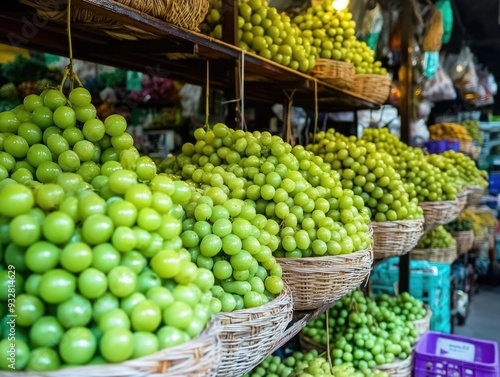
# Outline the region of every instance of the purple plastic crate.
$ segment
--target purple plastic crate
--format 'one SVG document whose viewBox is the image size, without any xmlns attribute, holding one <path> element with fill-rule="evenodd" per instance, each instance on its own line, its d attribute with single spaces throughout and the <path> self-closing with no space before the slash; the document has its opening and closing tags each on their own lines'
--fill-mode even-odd
<svg viewBox="0 0 500 377">
<path fill-rule="evenodd" d="M 415 352 L 414 377 L 435 377 L 439 376 L 452 377 L 499 377 L 500 371 L 498 360 L 497 343 L 491 341 L 475 339 L 461 336 L 445 334 L 429 331 L 422 335 L 418 342 Z"/>
<path fill-rule="evenodd" d="M 425 143 L 424 142 L 424 147 L 429 153 L 434 154 L 439 154 L 444 152 L 448 150 L 452 150 L 456 152 L 460 151 L 459 150 L 459 141 L 457 140 L 439 140 L 435 141 L 429 141 Z"/>
</svg>

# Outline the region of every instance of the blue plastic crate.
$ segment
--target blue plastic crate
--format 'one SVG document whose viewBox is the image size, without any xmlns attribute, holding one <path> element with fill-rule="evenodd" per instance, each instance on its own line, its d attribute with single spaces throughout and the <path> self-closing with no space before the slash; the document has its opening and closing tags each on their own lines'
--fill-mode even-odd
<svg viewBox="0 0 500 377">
<path fill-rule="evenodd" d="M 440 312 L 441 303 L 447 302 L 449 306 L 450 294 L 450 277 L 451 269 L 449 264 L 433 263 L 422 261 L 411 261 L 410 266 L 410 294 L 428 304 L 433 312 Z M 371 277 L 372 285 L 372 289 L 375 294 L 383 293 L 394 294 L 396 293 L 399 276 L 398 258 L 392 258 L 377 267 L 373 272 Z"/>
</svg>

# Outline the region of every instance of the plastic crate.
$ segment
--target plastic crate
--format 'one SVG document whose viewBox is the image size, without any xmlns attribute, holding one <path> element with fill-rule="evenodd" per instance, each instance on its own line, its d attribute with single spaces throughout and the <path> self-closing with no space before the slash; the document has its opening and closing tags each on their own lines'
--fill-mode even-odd
<svg viewBox="0 0 500 377">
<path fill-rule="evenodd" d="M 411 261 L 410 266 L 410 294 L 428 304 L 433 312 L 439 309 L 440 301 L 444 299 L 449 301 L 450 293 L 450 279 L 451 269 L 449 264 L 433 263 L 422 261 Z M 371 281 L 374 293 L 383 293 L 396 294 L 399 277 L 399 268 L 397 264 L 398 258 L 391 258 L 377 267 L 372 273 Z"/>
<path fill-rule="evenodd" d="M 438 309 L 434 310 L 431 318 L 430 329 L 434 331 L 450 334 L 451 330 L 451 299 L 450 297 L 447 299 L 443 298 Z"/>
<path fill-rule="evenodd" d="M 500 374 L 497 345 L 495 342 L 453 335 L 442 334 L 437 332 L 429 331 L 422 334 L 416 346 L 414 360 L 414 377 L 429 377 L 446 376 L 469 377 L 498 377 Z"/>
<path fill-rule="evenodd" d="M 458 140 L 438 140 L 436 141 L 429 141 L 424 143 L 424 147 L 429 153 L 434 154 L 439 154 L 449 150 L 452 150 L 458 153 L 460 145 Z"/>
</svg>

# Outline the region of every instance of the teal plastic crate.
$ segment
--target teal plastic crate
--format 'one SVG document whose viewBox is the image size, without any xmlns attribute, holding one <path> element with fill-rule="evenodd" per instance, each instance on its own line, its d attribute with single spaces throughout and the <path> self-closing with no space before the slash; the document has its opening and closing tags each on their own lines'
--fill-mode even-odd
<svg viewBox="0 0 500 377">
<path fill-rule="evenodd" d="M 450 288 L 450 275 L 451 269 L 449 264 L 433 263 L 422 261 L 411 261 L 410 266 L 410 294 L 428 304 L 433 314 L 431 321 L 431 329 L 450 333 Z M 397 293 L 399 274 L 399 269 L 397 265 L 398 258 L 392 258 L 378 266 L 372 273 L 372 289 L 374 294 L 387 293 L 393 295 Z"/>
</svg>

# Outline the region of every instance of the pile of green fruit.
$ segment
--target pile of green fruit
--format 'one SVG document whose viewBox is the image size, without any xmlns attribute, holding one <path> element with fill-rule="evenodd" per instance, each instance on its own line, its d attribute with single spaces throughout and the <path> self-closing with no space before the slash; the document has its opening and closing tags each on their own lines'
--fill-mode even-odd
<svg viewBox="0 0 500 377">
<path fill-rule="evenodd" d="M 449 232 L 453 232 L 468 231 L 473 230 L 473 224 L 471 220 L 459 219 L 457 219 L 450 223 L 444 225 L 444 228 Z"/>
<path fill-rule="evenodd" d="M 366 297 L 359 291 L 354 291 L 337 302 L 329 311 L 329 334 L 331 353 L 334 365 L 341 365 L 347 362 L 362 372 L 375 366 L 391 363 L 397 358 L 403 360 L 408 358 L 419 335 L 411 320 L 422 315 L 421 304 L 416 304 L 415 300 L 402 298 L 397 301 L 376 300 L 370 297 Z M 308 324 L 302 331 L 304 335 L 319 344 L 326 345 L 326 315 L 324 314 Z M 402 315 L 404 309 L 408 310 L 408 314 Z M 399 302 L 404 302 L 401 310 Z"/>
<path fill-rule="evenodd" d="M 298 26 L 291 22 L 291 18 L 284 13 L 280 14 L 275 8 L 268 5 L 266 0 L 243 0 L 238 3 L 238 34 L 237 45 L 245 51 L 256 53 L 265 58 L 296 70 L 306 72 L 314 67 L 317 53 L 310 42 L 302 37 L 302 33 Z M 200 25 L 200 31 L 217 39 L 222 39 L 222 30 L 220 10 L 222 5 L 216 1 L 212 3 L 212 8 L 207 16 L 206 22 Z"/>
<path fill-rule="evenodd" d="M 417 198 L 411 199 L 405 189 L 400 174 L 395 171 L 393 158 L 387 153 L 376 150 L 376 145 L 353 136 L 346 137 L 332 129 L 315 134 L 314 144 L 307 145 L 306 149 L 323 158 L 325 162 L 331 164 L 332 168 L 338 172 L 342 179 L 342 187 L 353 191 L 357 195 L 362 197 L 366 206 L 370 209 L 371 219 L 377 221 L 411 220 L 422 217 L 422 211 L 417 202 Z"/>
<path fill-rule="evenodd" d="M 467 132 L 467 133 L 473 140 L 477 141 L 477 142 L 480 147 L 483 143 L 483 136 L 482 132 L 479 127 L 479 121 L 477 120 L 466 120 L 461 123 L 465 128 Z"/>
<path fill-rule="evenodd" d="M 184 179 L 194 182 L 204 190 L 216 192 L 221 202 L 230 199 L 239 199 L 258 216 L 256 220 L 265 231 L 262 244 L 268 247 L 275 257 L 301 257 L 346 254 L 366 249 L 372 243 L 369 234 L 369 218 L 366 212 L 363 199 L 351 190 L 341 188 L 340 175 L 319 157 L 299 146 L 293 147 L 278 137 L 266 132 L 246 132 L 242 130 L 233 130 L 222 124 L 216 124 L 211 130 L 197 129 L 195 133 L 197 144 L 185 143 L 180 154 L 161 163 L 161 167 L 165 172 L 181 175 Z"/>
<path fill-rule="evenodd" d="M 295 352 L 290 356 L 282 360 L 277 356 L 269 356 L 258 366 L 246 374 L 242 377 L 302 377 L 308 376 L 319 377 L 375 377 L 387 377 L 387 373 L 380 371 L 368 369 L 363 372 L 355 369 L 350 362 L 331 367 L 323 356 L 318 354 L 318 350 L 312 350 L 305 353 L 299 352 Z"/>
<path fill-rule="evenodd" d="M 419 241 L 416 247 L 418 249 L 436 249 L 447 248 L 453 246 L 456 242 L 450 233 L 446 230 L 444 226 L 440 226 L 425 234 Z"/>
<path fill-rule="evenodd" d="M 428 161 L 423 150 L 419 148 L 413 148 L 407 145 L 392 134 L 385 128 L 370 128 L 365 130 L 363 137 L 364 140 L 372 142 L 376 145 L 377 151 L 384 151 L 390 154 L 393 158 L 395 167 L 403 180 L 405 189 L 409 194 L 411 198 L 417 198 L 418 202 L 454 200 L 456 193 L 460 192 L 460 187 L 450 179 L 446 172 L 442 170 Z"/>
<path fill-rule="evenodd" d="M 477 185 L 485 188 L 488 186 L 487 173 L 486 171 L 482 171 L 478 169 L 474 161 L 469 157 L 462 153 L 458 153 L 450 150 L 443 153 L 443 157 L 447 158 L 450 165 L 454 166 L 458 171 L 460 177 L 464 183 L 464 186 Z"/>
<path fill-rule="evenodd" d="M 125 119 L 118 115 L 111 115 L 103 121 L 95 118 L 95 109 L 90 102 L 90 93 L 81 87 L 70 92 L 68 98 L 58 89 L 49 89 L 39 95 L 27 95 L 23 104 L 10 111 L 0 112 L 0 285 L 4 288 L 0 297 L 1 332 L 0 353 L 8 355 L 11 343 L 15 343 L 15 362 L 3 357 L 0 361 L 0 370 L 50 371 L 65 365 L 77 365 L 112 363 L 149 355 L 161 349 L 183 343 L 199 334 L 205 327 L 213 312 L 220 310 L 221 302 L 211 294 L 215 279 L 212 272 L 193 263 L 191 254 L 184 248 L 181 236 L 185 214 L 184 208 L 191 200 L 194 191 L 188 184 L 157 173 L 155 163 L 147 156 L 139 157 L 128 134 L 124 132 L 127 126 Z M 16 315 L 16 338 L 12 339 L 8 315 Z"/>
<path fill-rule="evenodd" d="M 356 23 L 352 19 L 352 15 L 347 8 L 341 10 L 337 10 L 332 6 L 332 2 L 324 0 L 321 5 L 316 5 L 308 8 L 305 14 L 296 16 L 291 22 L 297 25 L 302 32 L 303 39 L 311 44 L 313 53 L 317 54 L 317 58 L 331 59 L 354 64 L 357 74 L 375 74 L 386 75 L 387 72 L 380 61 L 375 61 L 374 52 L 365 42 L 358 41 L 355 36 L 355 31 Z"/>
<path fill-rule="evenodd" d="M 384 307 L 390 310 L 400 316 L 407 321 L 416 321 L 422 319 L 427 316 L 427 311 L 424 305 L 423 301 L 417 299 L 411 295 L 407 292 L 404 292 L 399 295 L 395 297 L 385 294 L 381 294 L 376 297 L 376 300 L 379 307 Z"/>
</svg>

